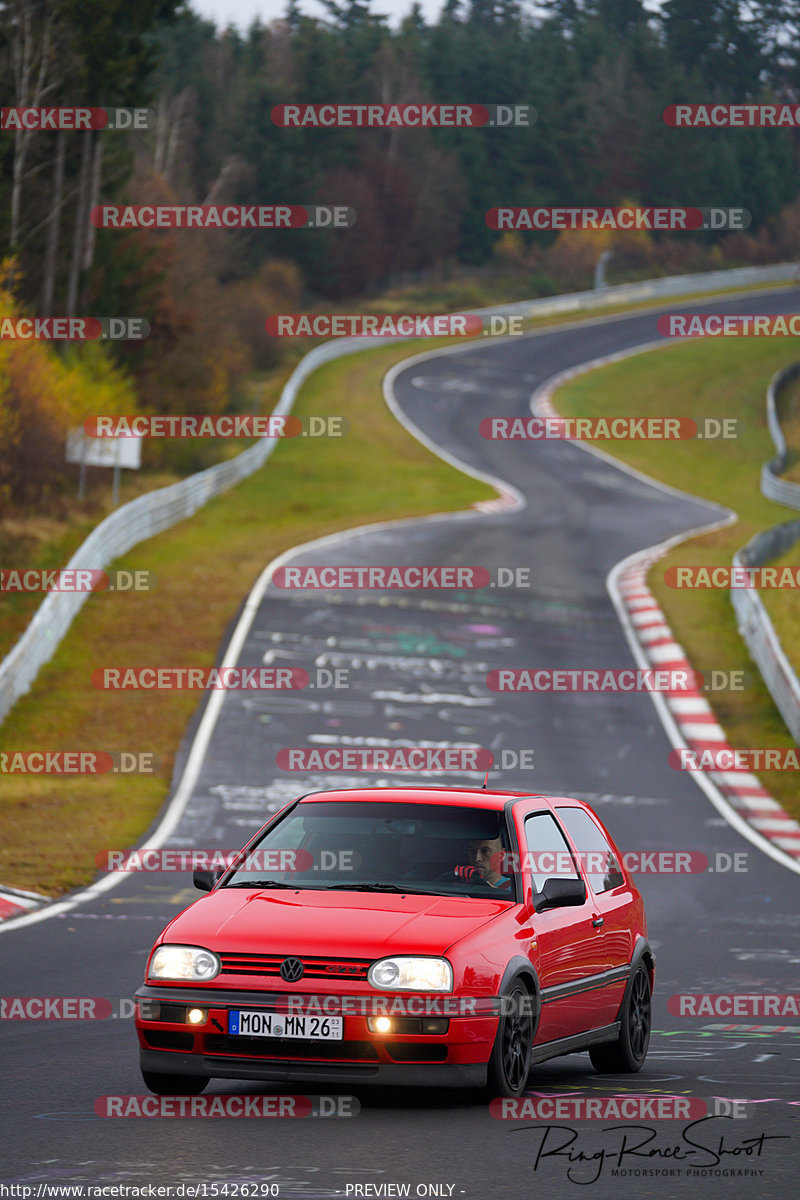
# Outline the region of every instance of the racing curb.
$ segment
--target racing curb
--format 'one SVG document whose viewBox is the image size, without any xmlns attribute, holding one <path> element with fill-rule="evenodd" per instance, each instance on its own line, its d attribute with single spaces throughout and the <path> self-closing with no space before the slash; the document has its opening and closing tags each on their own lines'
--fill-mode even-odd
<svg viewBox="0 0 800 1200">
<path fill-rule="evenodd" d="M 653 667 L 670 670 L 693 670 L 685 652 L 676 640 L 646 582 L 647 573 L 652 565 L 665 556 L 666 548 L 644 553 L 627 564 L 617 580 L 620 596 L 642 651 Z M 754 774 L 741 771 L 705 771 L 728 802 L 755 831 L 800 864 L 800 826 L 766 791 Z M 728 750 L 734 752 L 704 695 L 696 689 L 665 692 L 665 701 L 687 748 L 698 752 Z"/>
<path fill-rule="evenodd" d="M 616 592 L 627 621 L 626 631 L 635 642 L 641 658 L 652 668 L 692 672 L 693 668 L 682 646 L 678 643 L 646 581 L 650 568 L 665 555 L 675 542 L 683 541 L 700 531 L 689 531 L 680 537 L 630 556 L 610 575 L 609 588 Z M 703 771 L 690 774 L 704 776 L 754 833 L 800 867 L 800 824 L 771 797 L 754 774 L 741 771 Z M 663 699 L 683 746 L 695 752 L 729 750 L 735 753 L 705 696 L 696 689 L 665 691 Z M 545 383 L 534 396 L 531 406 L 537 416 L 556 418 L 560 416 L 552 402 L 552 395 L 564 382 L 601 364 L 597 361 L 561 373 Z M 665 490 L 675 491 L 589 445 L 578 443 L 585 449 Z M 622 351 L 603 360 L 609 363 L 628 356 L 630 351 Z M 635 353 L 646 347 L 637 347 Z"/>
<path fill-rule="evenodd" d="M 50 898 L 37 893 L 10 888 L 4 885 L 0 885 L 0 922 L 26 914 L 50 902 Z"/>
</svg>

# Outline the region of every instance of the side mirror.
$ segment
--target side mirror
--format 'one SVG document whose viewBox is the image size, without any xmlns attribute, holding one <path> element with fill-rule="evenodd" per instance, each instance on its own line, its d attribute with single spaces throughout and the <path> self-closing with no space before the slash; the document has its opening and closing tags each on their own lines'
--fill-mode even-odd
<svg viewBox="0 0 800 1200">
<path fill-rule="evenodd" d="M 195 869 L 193 872 L 193 883 L 195 888 L 199 890 L 206 891 L 211 891 L 224 872 L 225 868 L 218 866 L 207 870 L 205 869 Z"/>
<path fill-rule="evenodd" d="M 586 899 L 586 886 L 584 881 L 579 879 L 569 879 L 547 878 L 541 892 L 534 894 L 534 908 L 537 913 L 551 908 L 582 905 Z"/>
</svg>

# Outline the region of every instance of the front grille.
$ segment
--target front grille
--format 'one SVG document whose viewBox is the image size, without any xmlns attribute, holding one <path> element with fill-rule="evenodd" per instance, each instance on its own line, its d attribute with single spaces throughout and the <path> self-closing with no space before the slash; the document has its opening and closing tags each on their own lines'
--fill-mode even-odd
<svg viewBox="0 0 800 1200">
<path fill-rule="evenodd" d="M 379 1062 L 379 1056 L 373 1044 L 365 1041 L 324 1042 L 295 1039 L 290 1040 L 209 1034 L 205 1038 L 205 1051 L 207 1055 L 221 1054 L 255 1058 L 344 1060 Z"/>
<path fill-rule="evenodd" d="M 280 966 L 287 957 L 299 957 L 304 967 L 303 978 L 326 979 L 366 980 L 368 970 L 372 960 L 362 960 L 333 958 L 296 956 L 284 954 L 255 954 L 223 952 L 219 955 L 222 965 L 222 973 L 228 975 L 253 975 L 280 978 Z"/>
<path fill-rule="evenodd" d="M 157 1030 L 143 1030 L 143 1036 L 150 1048 L 180 1051 L 192 1051 L 194 1047 L 194 1037 L 193 1033 Z"/>
<path fill-rule="evenodd" d="M 397 1062 L 410 1062 L 414 1061 L 427 1062 L 438 1062 L 445 1061 L 447 1057 L 447 1045 L 437 1044 L 399 1043 L 385 1042 L 384 1048 L 391 1059 Z"/>
</svg>

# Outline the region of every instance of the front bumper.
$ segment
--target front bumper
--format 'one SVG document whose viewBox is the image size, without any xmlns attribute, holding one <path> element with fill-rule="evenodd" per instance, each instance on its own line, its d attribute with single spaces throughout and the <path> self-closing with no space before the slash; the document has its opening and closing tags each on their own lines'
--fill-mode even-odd
<svg viewBox="0 0 800 1200">
<path fill-rule="evenodd" d="M 457 1087 L 483 1087 L 487 1080 L 487 1064 L 383 1064 L 300 1062 L 293 1060 L 233 1058 L 169 1052 L 141 1048 L 140 1053 L 140 1069 L 150 1072 L 278 1082 L 321 1082 L 344 1085 L 371 1085 Z"/>
<path fill-rule="evenodd" d="M 293 1082 L 311 1079 L 340 1084 L 367 1083 L 453 1087 L 484 1086 L 497 1027 L 497 1014 L 461 1015 L 457 999 L 451 996 L 420 998 L 429 1002 L 435 1000 L 449 1012 L 444 1033 L 424 1034 L 403 1029 L 388 1034 L 370 1031 L 363 1009 L 363 1001 L 397 1001 L 397 995 L 351 995 L 245 991 L 189 986 L 143 986 L 135 993 L 138 1001 L 159 1001 L 164 1018 L 143 1019 L 137 1006 L 136 1025 L 141 1051 L 141 1069 L 154 1072 Z M 343 1039 L 337 1042 L 234 1035 L 228 1033 L 228 1012 L 233 1009 L 276 1011 L 298 997 L 304 1003 L 326 1004 L 352 1000 L 356 1013 L 344 1007 Z M 192 1006 L 206 1010 L 206 1020 L 198 1025 L 188 1025 L 180 1014 Z"/>
</svg>

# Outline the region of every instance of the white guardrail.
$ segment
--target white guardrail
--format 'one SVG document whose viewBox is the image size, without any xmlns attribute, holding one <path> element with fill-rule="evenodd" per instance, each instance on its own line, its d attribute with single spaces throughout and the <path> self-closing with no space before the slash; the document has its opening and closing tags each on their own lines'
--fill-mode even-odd
<svg viewBox="0 0 800 1200">
<path fill-rule="evenodd" d="M 103 569 L 136 545 L 192 515 L 208 501 L 259 469 L 271 454 L 278 439 L 265 437 L 236 457 L 195 474 L 168 487 L 141 496 L 110 513 L 75 552 L 66 567 Z M 521 315 L 525 318 L 562 314 L 632 302 L 760 284 L 796 282 L 800 276 L 798 263 L 779 264 L 669 277 L 469 311 L 481 314 Z M 29 691 L 41 667 L 49 661 L 90 593 L 49 593 L 15 646 L 0 664 L 0 723 L 21 695 Z M 316 346 L 301 360 L 284 387 L 274 414 L 289 414 L 302 383 L 322 364 L 352 353 L 385 345 L 388 339 L 341 338 Z"/>
<path fill-rule="evenodd" d="M 765 683 L 795 742 L 800 744 L 800 681 L 788 660 L 757 589 L 731 589 L 730 594 L 740 633 L 760 671 Z M 800 485 L 777 477 L 786 465 L 787 449 L 778 414 L 779 393 L 800 374 L 800 363 L 795 363 L 776 373 L 770 382 L 767 393 L 767 422 L 777 452 L 775 457 L 761 469 L 761 491 L 767 498 L 800 510 Z M 735 566 L 757 566 L 777 557 L 800 539 L 800 519 L 775 526 L 757 534 L 733 556 Z"/>
<path fill-rule="evenodd" d="M 770 382 L 767 393 L 767 423 L 776 451 L 776 456 L 769 462 L 763 465 L 761 475 L 761 491 L 765 497 L 796 509 L 800 509 L 800 484 L 778 478 L 787 464 L 787 449 L 778 414 L 778 400 L 780 392 L 800 375 L 800 362 L 792 364 L 777 372 Z"/>
</svg>

